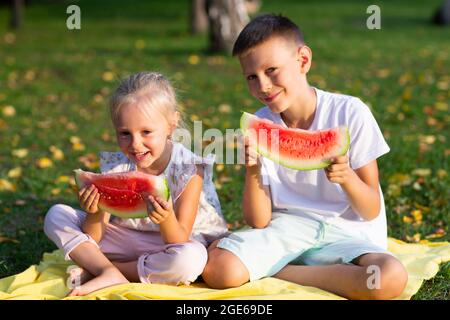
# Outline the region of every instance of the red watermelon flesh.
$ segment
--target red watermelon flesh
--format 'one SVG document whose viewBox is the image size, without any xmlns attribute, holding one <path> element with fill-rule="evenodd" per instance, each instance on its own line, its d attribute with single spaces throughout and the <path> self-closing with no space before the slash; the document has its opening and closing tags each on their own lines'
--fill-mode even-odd
<svg viewBox="0 0 450 320">
<path fill-rule="evenodd" d="M 331 163 L 330 159 L 336 156 L 345 155 L 349 148 L 350 140 L 348 128 L 344 126 L 328 129 L 315 131 L 287 128 L 273 122 L 267 119 L 263 119 L 251 114 L 244 112 L 241 118 L 241 128 L 245 134 L 256 144 L 258 153 L 286 167 L 298 170 L 309 170 L 318 169 L 326 167 Z"/>
<path fill-rule="evenodd" d="M 146 203 L 142 197 L 150 195 L 168 200 L 170 195 L 166 178 L 147 174 L 139 172 L 127 172 L 121 173 L 99 174 L 78 169 L 74 170 L 76 183 L 79 189 L 94 184 L 100 193 L 99 208 L 105 211 L 122 218 L 143 218 L 148 216 Z"/>
</svg>

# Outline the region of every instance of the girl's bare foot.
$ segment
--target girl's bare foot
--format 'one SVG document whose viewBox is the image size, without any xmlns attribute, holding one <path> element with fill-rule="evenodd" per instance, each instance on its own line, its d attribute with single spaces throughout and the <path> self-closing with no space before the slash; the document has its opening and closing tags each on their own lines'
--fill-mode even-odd
<svg viewBox="0 0 450 320">
<path fill-rule="evenodd" d="M 86 282 L 94 278 L 94 276 L 86 270 L 80 267 L 74 265 L 74 266 L 69 267 L 68 271 L 69 275 L 67 282 L 68 288 L 73 289 L 80 286 Z"/>
<path fill-rule="evenodd" d="M 92 292 L 103 288 L 112 286 L 120 284 L 129 283 L 129 282 L 116 267 L 112 267 L 106 269 L 100 274 L 96 277 L 90 278 L 92 279 L 88 281 L 79 286 L 75 287 L 67 296 L 80 296 L 88 294 Z"/>
</svg>

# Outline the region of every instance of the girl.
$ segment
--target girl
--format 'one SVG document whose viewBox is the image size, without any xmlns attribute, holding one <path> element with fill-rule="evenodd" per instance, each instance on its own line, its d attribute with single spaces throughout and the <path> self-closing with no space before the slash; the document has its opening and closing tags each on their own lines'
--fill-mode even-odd
<svg viewBox="0 0 450 320">
<path fill-rule="evenodd" d="M 200 158 L 178 143 L 172 141 L 171 136 L 180 121 L 175 94 L 171 84 L 163 75 L 153 72 L 141 72 L 123 80 L 110 101 L 110 112 L 121 152 L 104 152 L 100 154 L 102 172 L 111 173 L 137 170 L 149 174 L 166 176 L 171 193 L 171 200 L 167 201 L 149 196 L 145 199 L 148 205 L 148 219 L 123 219 L 114 217 L 98 208 L 99 194 L 94 185 L 81 189 L 78 194 L 82 211 L 60 204 L 53 206 L 46 215 L 44 229 L 46 234 L 65 254 L 67 260 L 71 259 L 80 267 L 71 271 L 70 280 L 81 282 L 70 292 L 69 296 L 84 295 L 101 288 L 128 282 L 179 284 L 189 284 L 201 274 L 207 261 L 206 245 L 227 233 L 226 223 L 221 213 L 218 198 L 212 182 L 212 157 Z"/>
</svg>

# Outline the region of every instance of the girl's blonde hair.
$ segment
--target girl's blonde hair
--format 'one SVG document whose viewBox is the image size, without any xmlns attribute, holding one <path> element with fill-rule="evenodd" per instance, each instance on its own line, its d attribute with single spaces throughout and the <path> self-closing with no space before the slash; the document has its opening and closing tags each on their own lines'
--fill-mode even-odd
<svg viewBox="0 0 450 320">
<path fill-rule="evenodd" d="M 178 127 L 183 126 L 178 104 L 175 91 L 169 80 L 160 73 L 156 72 L 140 72 L 123 79 L 118 87 L 115 91 L 110 101 L 110 113 L 113 123 L 117 124 L 120 108 L 125 105 L 132 104 L 137 105 L 147 116 L 156 111 L 161 113 L 165 117 L 169 124 L 176 122 Z M 180 117 L 179 120 L 173 117 Z"/>
</svg>

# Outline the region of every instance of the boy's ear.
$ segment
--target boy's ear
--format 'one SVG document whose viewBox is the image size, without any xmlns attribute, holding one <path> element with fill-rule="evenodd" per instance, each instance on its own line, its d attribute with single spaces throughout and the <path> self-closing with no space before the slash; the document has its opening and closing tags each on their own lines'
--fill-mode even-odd
<svg viewBox="0 0 450 320">
<path fill-rule="evenodd" d="M 299 47 L 297 51 L 297 59 L 300 63 L 300 71 L 303 73 L 307 73 L 309 70 L 311 66 L 312 58 L 312 51 L 308 46 L 304 45 L 300 47 Z"/>
</svg>

